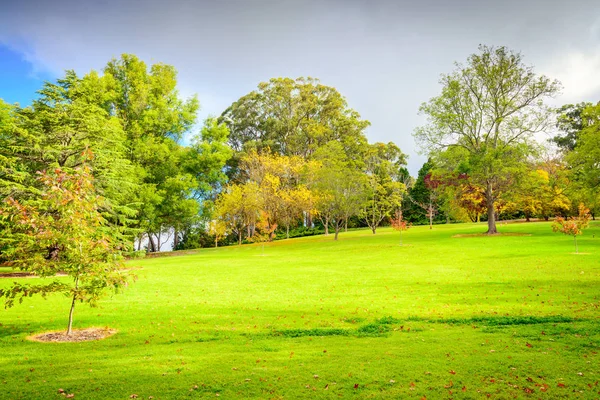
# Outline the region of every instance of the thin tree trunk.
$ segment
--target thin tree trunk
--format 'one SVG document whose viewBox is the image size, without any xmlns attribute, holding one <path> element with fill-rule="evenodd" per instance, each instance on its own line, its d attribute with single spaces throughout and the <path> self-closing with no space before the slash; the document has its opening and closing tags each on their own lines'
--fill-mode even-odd
<svg viewBox="0 0 600 400">
<path fill-rule="evenodd" d="M 488 230 L 486 233 L 489 235 L 497 234 L 496 221 L 496 217 L 495 213 L 494 206 L 493 192 L 491 183 L 488 183 L 486 190 L 486 200 L 488 211 L 487 209 L 488 219 Z"/>
<path fill-rule="evenodd" d="M 371 228 L 373 234 L 377 234 L 376 233 L 377 226 L 376 225 L 372 225 Z"/>
<path fill-rule="evenodd" d="M 433 211 L 432 206 L 430 203 L 429 214 L 429 227 L 430 231 L 432 229 L 433 217 Z"/>
<path fill-rule="evenodd" d="M 329 235 L 329 222 L 328 218 L 325 218 L 325 225 L 324 223 L 325 234 L 326 236 Z"/>
<path fill-rule="evenodd" d="M 174 237 L 173 250 L 176 250 L 177 246 L 178 246 L 179 242 L 178 232 L 177 229 L 174 229 Z"/>
<path fill-rule="evenodd" d="M 219 247 L 218 246 L 218 237 L 219 236 L 215 235 L 215 248 Z"/>
<path fill-rule="evenodd" d="M 338 241 L 339 230 L 340 232 L 340 226 L 339 221 L 336 221 L 335 226 L 335 233 L 334 240 Z"/>
<path fill-rule="evenodd" d="M 156 246 L 154 240 L 154 239 L 151 233 L 147 233 L 148 237 L 149 251 L 152 252 L 156 252 Z"/>
<path fill-rule="evenodd" d="M 286 225 L 286 239 L 289 239 L 289 225 L 290 224 Z"/>
<path fill-rule="evenodd" d="M 240 229 L 238 232 L 238 245 L 241 245 L 242 243 L 242 232 Z"/>
<path fill-rule="evenodd" d="M 70 309 L 68 322 L 67 335 L 71 335 L 72 331 L 72 326 L 74 309 L 76 301 L 76 297 L 78 286 L 78 282 L 79 276 L 77 276 L 75 280 L 75 293 L 73 294 L 72 303 Z"/>
</svg>

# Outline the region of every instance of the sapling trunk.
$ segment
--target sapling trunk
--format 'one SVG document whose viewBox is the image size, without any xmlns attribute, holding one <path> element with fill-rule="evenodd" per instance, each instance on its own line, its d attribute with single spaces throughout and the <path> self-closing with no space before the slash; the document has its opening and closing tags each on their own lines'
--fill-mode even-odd
<svg viewBox="0 0 600 400">
<path fill-rule="evenodd" d="M 75 290 L 73 295 L 72 302 L 70 309 L 69 316 L 68 324 L 67 335 L 71 335 L 72 331 L 72 326 L 74 309 L 76 301 L 77 292 L 78 286 L 78 281 L 79 277 L 77 276 L 75 280 Z"/>
</svg>

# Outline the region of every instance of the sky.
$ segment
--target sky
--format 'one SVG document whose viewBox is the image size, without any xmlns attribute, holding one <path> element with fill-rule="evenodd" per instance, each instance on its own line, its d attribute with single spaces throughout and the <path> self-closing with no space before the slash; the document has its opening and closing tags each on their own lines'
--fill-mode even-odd
<svg viewBox="0 0 600 400">
<path fill-rule="evenodd" d="M 600 100 L 600 1 L 594 0 L 492 0 L 421 0 L 417 1 L 353 0 L 211 0 L 162 0 L 30 1 L 3 2 L 0 14 L 0 98 L 12 103 L 28 104 L 43 81 L 56 79 L 68 68 L 81 74 L 102 69 L 109 59 L 131 52 L 149 63 L 161 62 L 173 65 L 179 72 L 179 90 L 184 98 L 196 93 L 201 103 L 200 121 L 209 115 L 218 115 L 234 101 L 256 88 L 258 83 L 274 77 L 310 76 L 338 89 L 352 107 L 372 124 L 366 133 L 370 142 L 393 141 L 409 156 L 409 169 L 414 176 L 425 160 L 419 153 L 411 133 L 425 121 L 417 112 L 421 103 L 440 93 L 439 76 L 453 71 L 455 62 L 463 62 L 482 44 L 508 47 L 523 54 L 525 63 L 536 67 L 534 71 L 562 81 L 563 91 L 553 104 Z"/>
</svg>

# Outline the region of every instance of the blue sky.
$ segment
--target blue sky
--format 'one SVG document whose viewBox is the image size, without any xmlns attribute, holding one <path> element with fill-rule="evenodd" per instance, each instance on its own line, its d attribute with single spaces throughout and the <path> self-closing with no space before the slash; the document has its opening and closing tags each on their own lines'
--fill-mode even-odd
<svg viewBox="0 0 600 400">
<path fill-rule="evenodd" d="M 51 80 L 55 78 L 51 73 L 35 73 L 33 65 L 29 62 L 25 60 L 22 54 L 9 48 L 1 43 L 0 44 L 0 98 L 9 103 L 18 103 L 22 106 L 26 106 L 30 104 L 32 100 L 36 95 L 36 91 L 40 89 L 45 80 Z"/>
<path fill-rule="evenodd" d="M 179 89 L 183 98 L 196 94 L 201 102 L 200 120 L 209 115 L 218 115 L 233 102 L 270 78 L 310 76 L 338 89 L 352 107 L 372 123 L 366 133 L 370 141 L 394 141 L 409 157 L 409 169 L 414 175 L 426 159 L 418 150 L 411 133 L 425 121 L 418 114 L 419 104 L 440 93 L 439 75 L 454 70 L 454 62 L 463 62 L 482 44 L 508 47 L 523 54 L 525 63 L 535 67 L 535 71 L 560 80 L 565 88 L 553 104 L 600 100 L 600 0 L 418 0 L 170 0 L 64 0 L 53 2 L 42 0 L 22 0 L 4 3 L 0 16 L 0 97 L 9 102 L 28 103 L 44 79 L 56 79 L 68 68 L 82 75 L 93 69 L 99 71 L 111 58 L 131 52 L 149 63 L 161 62 L 173 65 L 179 72 Z"/>
</svg>

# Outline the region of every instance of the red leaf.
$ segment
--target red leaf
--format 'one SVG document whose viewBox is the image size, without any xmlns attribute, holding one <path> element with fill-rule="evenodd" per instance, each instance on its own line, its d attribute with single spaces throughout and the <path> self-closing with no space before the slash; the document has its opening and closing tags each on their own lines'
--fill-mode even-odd
<svg viewBox="0 0 600 400">
<path fill-rule="evenodd" d="M 566 387 L 566 385 L 562 383 L 558 383 L 557 386 L 557 387 L 561 387 L 562 388 Z"/>
<path fill-rule="evenodd" d="M 449 373 L 453 375 L 457 374 L 456 373 L 454 370 L 450 370 Z"/>
<path fill-rule="evenodd" d="M 534 347 L 529 343 L 526 343 L 526 346 L 530 348 Z"/>
<path fill-rule="evenodd" d="M 354 384 L 354 389 L 358 389 L 359 385 L 360 384 Z"/>
</svg>

